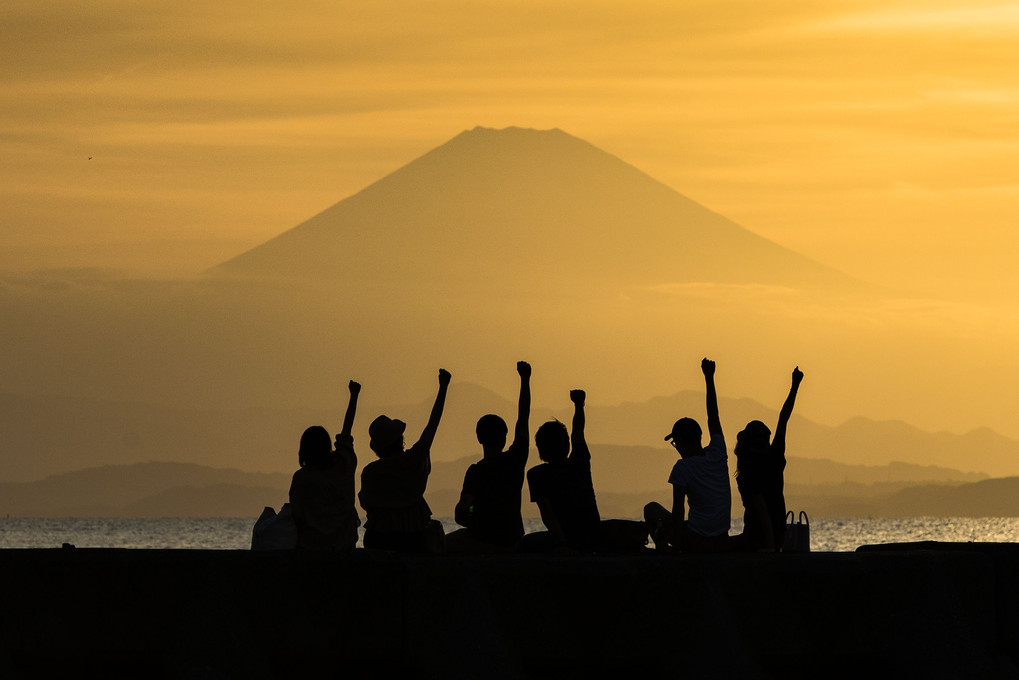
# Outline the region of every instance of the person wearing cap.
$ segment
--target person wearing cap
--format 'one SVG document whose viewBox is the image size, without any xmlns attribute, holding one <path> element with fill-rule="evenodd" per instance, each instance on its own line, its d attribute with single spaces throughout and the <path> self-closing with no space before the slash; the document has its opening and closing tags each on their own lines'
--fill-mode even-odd
<svg viewBox="0 0 1019 680">
<path fill-rule="evenodd" d="M 335 436 L 335 451 L 331 443 L 329 433 L 322 426 L 313 426 L 306 429 L 300 440 L 298 455 L 300 468 L 293 475 L 289 493 L 289 500 L 296 529 L 298 549 L 321 550 L 353 549 L 357 542 L 360 520 L 354 505 L 354 482 L 357 463 L 351 432 L 361 385 L 352 380 L 348 383 L 349 399 L 341 431 Z"/>
<path fill-rule="evenodd" d="M 404 450 L 404 435 L 406 423 L 381 414 L 369 426 L 370 447 L 379 458 L 363 468 L 358 499 L 366 514 L 364 546 L 406 552 L 441 552 L 443 533 L 440 522 L 431 519 L 431 511 L 424 497 L 428 476 L 431 470 L 430 449 L 442 415 L 451 373 L 441 368 L 438 375 L 439 387 L 429 419 L 419 439 L 410 449 Z"/>
<path fill-rule="evenodd" d="M 512 552 L 524 533 L 521 511 L 521 493 L 529 451 L 529 428 L 531 367 L 527 362 L 519 361 L 516 366 L 520 379 L 517 417 L 512 444 L 506 449 L 508 430 L 506 422 L 500 416 L 493 414 L 484 415 L 477 421 L 476 436 L 482 447 L 482 459 L 469 466 L 466 472 L 460 497 L 454 512 L 455 522 L 464 527 L 446 536 L 446 551 L 452 553 L 499 553 Z"/>
<path fill-rule="evenodd" d="M 698 423 L 691 418 L 682 418 L 676 421 L 666 438 L 680 455 L 670 474 L 669 481 L 673 488 L 673 507 L 671 513 L 658 503 L 649 503 L 644 510 L 645 520 L 657 548 L 662 549 L 670 545 L 684 551 L 699 552 L 721 551 L 727 549 L 727 539 L 731 518 L 731 497 L 726 446 L 718 412 L 717 396 L 714 383 L 715 363 L 705 357 L 701 365 L 706 385 L 706 399 L 709 442 L 707 446 L 702 446 L 702 432 Z M 685 517 L 685 507 L 689 504 L 689 514 Z"/>
</svg>

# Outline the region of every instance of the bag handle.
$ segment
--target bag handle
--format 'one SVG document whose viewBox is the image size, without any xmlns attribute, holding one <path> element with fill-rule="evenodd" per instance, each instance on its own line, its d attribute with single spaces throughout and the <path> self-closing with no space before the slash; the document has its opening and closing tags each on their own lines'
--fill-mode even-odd
<svg viewBox="0 0 1019 680">
<path fill-rule="evenodd" d="M 786 512 L 786 523 L 789 524 L 793 523 L 795 520 L 795 515 L 794 511 L 790 510 Z"/>
<path fill-rule="evenodd" d="M 800 511 L 799 516 L 799 523 L 809 526 L 809 520 L 807 515 L 805 511 Z"/>
</svg>

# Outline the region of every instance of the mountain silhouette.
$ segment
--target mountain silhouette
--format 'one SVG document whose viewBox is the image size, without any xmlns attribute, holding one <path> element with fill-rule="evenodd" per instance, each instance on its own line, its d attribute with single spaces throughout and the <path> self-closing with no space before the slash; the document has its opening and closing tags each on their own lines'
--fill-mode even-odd
<svg viewBox="0 0 1019 680">
<path fill-rule="evenodd" d="M 543 131 L 515 128 L 496 130 L 479 127 L 465 132 L 287 232 L 216 267 L 208 273 L 266 279 L 340 279 L 353 284 L 396 289 L 405 288 L 408 280 L 431 290 L 544 290 L 603 284 L 612 290 L 693 283 L 760 285 L 829 290 L 858 286 L 853 279 L 755 234 L 673 190 L 616 157 L 558 129 Z"/>
</svg>

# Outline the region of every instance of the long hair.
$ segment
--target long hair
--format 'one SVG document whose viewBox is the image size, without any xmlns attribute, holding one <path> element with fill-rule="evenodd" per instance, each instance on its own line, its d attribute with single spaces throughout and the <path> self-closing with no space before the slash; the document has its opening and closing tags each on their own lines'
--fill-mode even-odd
<svg viewBox="0 0 1019 680">
<path fill-rule="evenodd" d="M 309 465 L 319 467 L 326 466 L 331 461 L 332 445 L 330 434 L 322 426 L 312 426 L 307 428 L 301 436 L 298 453 L 299 459 L 299 466 L 303 468 Z"/>
<path fill-rule="evenodd" d="M 763 461 L 762 457 L 770 444 L 771 431 L 764 423 L 758 420 L 753 420 L 737 436 L 737 440 L 734 452 L 737 461 L 735 474 L 736 480 L 745 475 L 759 474 Z"/>
</svg>

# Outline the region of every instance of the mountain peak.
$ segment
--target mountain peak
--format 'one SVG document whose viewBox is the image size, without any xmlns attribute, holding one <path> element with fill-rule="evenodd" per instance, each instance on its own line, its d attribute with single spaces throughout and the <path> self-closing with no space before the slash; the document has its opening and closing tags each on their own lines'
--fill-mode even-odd
<svg viewBox="0 0 1019 680">
<path fill-rule="evenodd" d="M 465 131 L 394 172 L 282 235 L 215 268 L 214 273 L 277 278 L 343 278 L 354 284 L 387 285 L 380 263 L 411 278 L 419 289 L 450 290 L 489 285 L 532 286 L 540 291 L 568 284 L 648 288 L 680 283 L 760 284 L 795 287 L 846 285 L 851 279 L 758 236 L 689 199 L 614 156 L 559 129 L 539 130 L 516 127 L 496 129 L 479 127 Z"/>
</svg>

